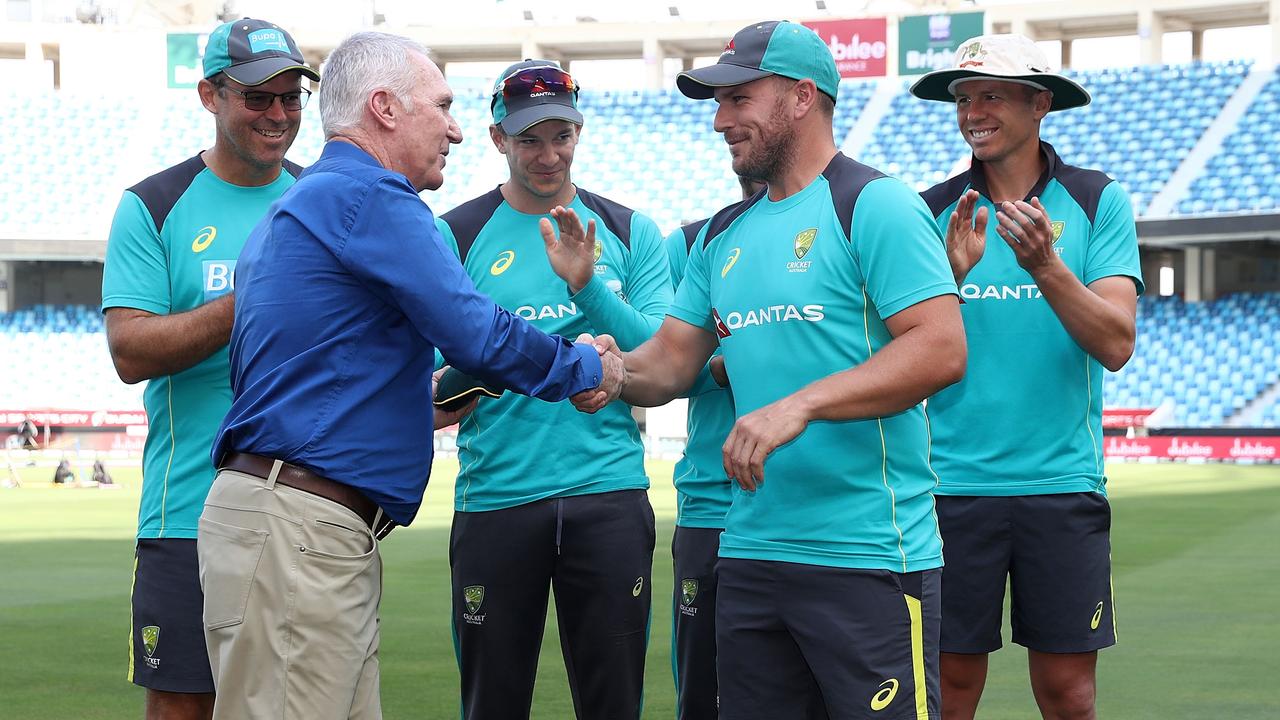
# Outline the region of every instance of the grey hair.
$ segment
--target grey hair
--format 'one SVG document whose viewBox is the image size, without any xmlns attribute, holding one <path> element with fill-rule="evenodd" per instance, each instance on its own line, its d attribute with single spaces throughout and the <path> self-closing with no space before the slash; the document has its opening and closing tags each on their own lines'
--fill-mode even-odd
<svg viewBox="0 0 1280 720">
<path fill-rule="evenodd" d="M 406 37 L 377 32 L 360 32 L 347 37 L 329 55 L 324 64 L 319 93 L 319 107 L 324 134 L 327 139 L 359 126 L 363 118 L 364 106 L 370 94 L 379 89 L 389 90 L 405 107 L 406 111 L 412 112 L 411 94 L 417 81 L 415 66 L 408 61 L 413 52 L 429 58 L 429 50 L 421 44 Z"/>
</svg>

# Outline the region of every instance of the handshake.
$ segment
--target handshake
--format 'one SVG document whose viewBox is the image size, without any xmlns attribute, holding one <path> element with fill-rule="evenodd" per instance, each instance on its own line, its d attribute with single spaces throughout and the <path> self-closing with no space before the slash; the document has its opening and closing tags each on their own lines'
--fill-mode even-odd
<svg viewBox="0 0 1280 720">
<path fill-rule="evenodd" d="M 620 396 L 627 380 L 627 374 L 622 357 L 622 352 L 613 337 L 606 334 L 594 336 L 585 333 L 576 338 L 577 343 L 592 345 L 599 354 L 602 366 L 602 375 L 600 383 L 597 387 L 583 391 L 571 397 L 570 401 L 579 411 L 590 414 L 595 413 Z"/>
</svg>

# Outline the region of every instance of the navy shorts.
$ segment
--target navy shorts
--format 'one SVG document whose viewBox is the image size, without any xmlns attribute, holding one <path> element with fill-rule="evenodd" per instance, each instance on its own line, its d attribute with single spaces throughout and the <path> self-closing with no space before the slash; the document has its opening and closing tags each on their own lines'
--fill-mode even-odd
<svg viewBox="0 0 1280 720">
<path fill-rule="evenodd" d="M 152 690 L 180 693 L 213 693 L 215 689 L 205 642 L 203 616 L 203 595 L 199 580 L 199 568 L 195 539 L 138 539 L 136 547 L 132 599 L 132 618 L 129 665 L 129 681 Z"/>
<path fill-rule="evenodd" d="M 1011 592 L 1011 625 L 1013 642 L 1036 651 L 1050 653 L 1087 653 L 1116 644 L 1110 560 L 1110 507 L 1104 494 L 1088 492 L 1082 493 L 1003 497 L 936 496 L 936 507 L 944 544 L 942 652 L 965 654 L 985 654 L 1001 648 L 1001 626 L 1006 579 Z"/>
<path fill-rule="evenodd" d="M 720 720 L 935 720 L 941 717 L 939 673 L 940 569 L 901 573 L 884 570 L 847 569 L 782 562 L 721 558 L 718 566 L 717 631 Z"/>
</svg>

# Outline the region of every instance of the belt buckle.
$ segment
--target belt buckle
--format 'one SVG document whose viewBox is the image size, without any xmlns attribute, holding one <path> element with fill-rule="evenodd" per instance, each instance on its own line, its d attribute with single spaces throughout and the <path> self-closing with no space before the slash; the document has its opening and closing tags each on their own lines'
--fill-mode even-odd
<svg viewBox="0 0 1280 720">
<path fill-rule="evenodd" d="M 381 518 L 377 524 L 377 526 L 373 528 L 373 532 L 375 539 L 380 540 L 384 539 L 398 525 L 390 517 L 383 513 Z"/>
</svg>

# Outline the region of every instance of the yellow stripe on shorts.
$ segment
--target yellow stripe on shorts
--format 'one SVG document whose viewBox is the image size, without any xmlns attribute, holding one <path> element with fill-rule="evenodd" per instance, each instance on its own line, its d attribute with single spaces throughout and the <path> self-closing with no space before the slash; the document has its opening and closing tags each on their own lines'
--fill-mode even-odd
<svg viewBox="0 0 1280 720">
<path fill-rule="evenodd" d="M 135 665 L 134 650 L 134 642 L 133 611 L 130 607 L 130 615 L 128 645 L 129 647 L 127 681 L 132 683 L 134 679 L 134 669 Z M 135 551 L 135 561 L 131 581 L 130 594 L 131 606 L 136 580 L 138 561 L 136 550 Z"/>
<path fill-rule="evenodd" d="M 917 720 L 929 720 L 923 639 L 922 603 L 920 599 L 908 595 L 903 595 L 909 612 L 911 628 L 911 649 L 914 686 L 915 691 L 914 695 Z"/>
</svg>

